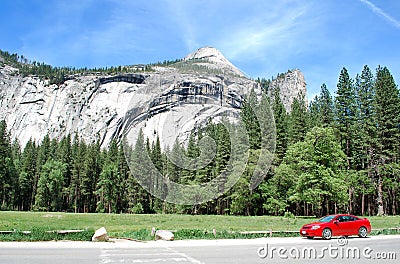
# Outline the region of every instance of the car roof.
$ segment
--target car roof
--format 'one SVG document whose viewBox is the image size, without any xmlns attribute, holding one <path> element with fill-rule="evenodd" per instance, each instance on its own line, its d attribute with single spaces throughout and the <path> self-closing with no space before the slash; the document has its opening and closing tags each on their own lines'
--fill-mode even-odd
<svg viewBox="0 0 400 264">
<path fill-rule="evenodd" d="M 350 214 L 332 214 L 330 215 L 325 215 L 328 216 L 350 216 L 357 217 L 357 216 Z"/>
</svg>

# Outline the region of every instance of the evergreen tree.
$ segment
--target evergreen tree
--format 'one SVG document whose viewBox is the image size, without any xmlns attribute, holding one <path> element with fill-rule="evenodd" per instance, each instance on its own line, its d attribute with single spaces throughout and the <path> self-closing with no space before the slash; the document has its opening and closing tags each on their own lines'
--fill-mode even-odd
<svg viewBox="0 0 400 264">
<path fill-rule="evenodd" d="M 102 170 L 102 165 L 103 161 L 101 157 L 101 152 L 99 140 L 94 143 L 88 145 L 86 149 L 83 146 L 80 151 L 83 155 L 82 159 L 83 161 L 81 174 L 80 179 L 80 187 L 79 187 L 83 209 L 82 207 L 82 212 L 95 212 L 96 208 L 96 197 L 95 193 L 99 176 Z"/>
<path fill-rule="evenodd" d="M 71 174 L 70 195 L 70 200 L 75 213 L 79 213 L 82 205 L 81 196 L 81 188 L 82 186 L 81 181 L 84 174 L 84 165 L 85 157 L 87 149 L 87 146 L 84 141 L 79 139 L 78 135 L 75 135 L 72 145 L 71 150 L 72 159 Z"/>
<path fill-rule="evenodd" d="M 349 171 L 356 168 L 356 164 L 354 160 L 358 143 L 356 133 L 358 129 L 357 123 L 358 111 L 356 99 L 356 95 L 353 80 L 350 78 L 346 68 L 343 68 L 339 76 L 339 80 L 337 86 L 337 95 L 335 99 L 336 123 L 336 129 L 337 129 L 342 148 L 347 156 L 347 168 Z M 349 186 L 348 194 L 349 198 L 348 212 L 353 214 L 353 204 L 354 186 Z M 352 175 L 350 172 L 348 175 Z"/>
<path fill-rule="evenodd" d="M 33 181 L 33 195 L 32 200 L 34 205 L 35 203 L 35 199 L 38 186 L 38 182 L 40 177 L 43 165 L 49 160 L 51 151 L 50 144 L 51 144 L 49 135 L 47 133 L 43 139 L 40 145 L 38 145 L 38 149 L 36 161 L 36 172 Z"/>
<path fill-rule="evenodd" d="M 138 165 L 137 162 L 139 162 L 138 158 L 136 154 L 132 148 L 129 148 L 124 151 L 126 158 L 127 164 L 133 173 L 129 173 L 127 181 L 127 207 L 128 205 L 127 211 L 130 213 L 145 213 L 145 208 L 149 211 L 147 202 L 147 195 L 146 190 L 144 190 L 135 177 L 138 177 L 139 170 L 136 170 Z M 143 139 L 143 134 L 140 130 L 138 141 Z M 138 145 L 141 141 L 136 143 L 136 146 L 139 150 L 140 147 Z M 129 147 L 126 143 L 125 148 Z"/>
<path fill-rule="evenodd" d="M 289 144 L 293 144 L 295 143 L 303 140 L 307 131 L 307 110 L 305 104 L 304 97 L 299 98 L 295 98 L 293 101 L 291 108 L 291 112 L 289 116 L 289 122 L 290 126 L 289 131 Z"/>
<path fill-rule="evenodd" d="M 58 146 L 56 150 L 55 151 L 55 160 L 59 161 L 64 164 L 65 164 L 66 168 L 65 169 L 65 175 L 63 175 L 63 180 L 64 178 L 62 197 L 63 195 L 62 201 L 63 199 L 63 209 L 66 210 L 70 209 L 70 204 L 71 206 L 69 199 L 71 179 L 72 158 L 71 155 L 71 137 L 68 133 L 68 135 L 63 137 L 59 143 L 57 144 Z"/>
<path fill-rule="evenodd" d="M 258 119 L 256 115 L 255 110 L 257 106 L 257 96 L 253 88 L 245 99 L 242 105 L 240 114 L 241 120 L 244 124 L 247 130 L 249 137 L 249 143 L 251 149 L 259 149 L 261 145 L 261 136 L 260 125 Z"/>
<path fill-rule="evenodd" d="M 16 194 L 17 182 L 18 177 L 16 169 L 14 165 L 12 154 L 11 144 L 8 133 L 6 123 L 3 119 L 0 123 L 0 187 L 1 209 L 3 210 L 12 208 Z"/>
<path fill-rule="evenodd" d="M 397 177 L 392 173 L 396 171 L 387 167 L 394 167 L 391 163 L 397 163 L 399 159 L 400 125 L 400 118 L 399 114 L 400 110 L 400 98 L 399 91 L 389 70 L 385 67 L 378 67 L 376 75 L 375 90 L 375 103 L 376 111 L 377 133 L 377 163 L 375 167 L 375 172 L 377 176 L 377 192 L 378 214 L 379 215 L 385 214 L 385 209 L 383 203 L 383 195 L 384 189 L 388 187 L 383 184 L 389 176 L 390 178 Z M 390 172 L 388 173 L 383 173 L 383 171 Z"/>
<path fill-rule="evenodd" d="M 196 177 L 199 183 L 205 183 L 209 181 L 217 176 L 216 156 L 218 150 L 216 144 L 219 145 L 218 143 L 220 139 L 217 139 L 217 125 L 213 123 L 210 119 L 207 124 L 204 128 L 199 131 L 199 141 L 202 147 L 198 161 L 199 166 Z"/>
<path fill-rule="evenodd" d="M 183 159 L 182 155 L 183 155 L 184 151 L 180 144 L 178 140 L 176 139 L 172 148 L 169 158 L 170 162 L 168 168 L 168 178 L 172 181 L 178 183 L 181 181 L 182 175 L 182 170 L 183 166 L 180 165 Z"/>
<path fill-rule="evenodd" d="M 288 144 L 288 117 L 284 106 L 280 98 L 280 95 L 279 88 L 275 89 L 274 98 L 272 105 L 276 129 L 276 152 L 275 150 L 276 155 L 279 160 L 282 160 L 286 152 L 286 151 Z"/>
<path fill-rule="evenodd" d="M 322 116 L 320 108 L 320 98 L 317 94 L 311 101 L 308 107 L 308 127 L 312 128 L 316 126 L 318 126 L 322 124 Z"/>
<path fill-rule="evenodd" d="M 335 116 L 333 99 L 330 93 L 325 84 L 322 84 L 320 94 L 314 97 L 314 99 L 310 102 L 309 109 L 309 128 L 316 126 L 321 126 L 325 127 L 334 125 L 334 120 Z"/>
<path fill-rule="evenodd" d="M 118 169 L 121 180 L 119 184 L 119 188 L 120 190 L 118 194 L 118 198 L 117 211 L 120 212 L 127 212 L 129 206 L 128 205 L 128 180 L 130 177 L 130 172 L 127 161 L 125 156 L 123 144 L 120 144 L 119 146 L 117 164 L 118 162 Z"/>
<path fill-rule="evenodd" d="M 152 196 L 148 192 L 152 191 L 152 174 L 154 173 L 149 155 L 147 144 L 145 142 L 144 135 L 142 130 L 140 130 L 133 151 L 127 155 L 127 160 L 132 173 L 133 178 L 129 181 L 130 185 L 129 198 L 131 206 L 131 211 L 135 206 L 143 208 L 143 213 L 149 213 L 153 212 L 152 203 Z M 143 188 L 135 188 L 135 183 L 139 183 Z M 135 190 L 140 190 L 140 193 L 134 193 Z"/>
<path fill-rule="evenodd" d="M 38 188 L 37 193 L 35 199 L 35 204 L 34 209 L 44 211 L 60 211 L 62 207 L 62 196 L 63 184 L 64 180 L 63 178 L 66 169 L 66 165 L 58 161 L 55 161 L 50 159 L 42 166 L 41 173 L 38 183 Z"/>
<path fill-rule="evenodd" d="M 196 136 L 194 132 L 195 131 L 192 131 L 189 137 L 188 141 L 188 145 L 186 151 L 186 156 L 183 161 L 185 162 L 184 167 L 185 165 L 185 168 L 182 172 L 181 178 L 180 179 L 180 183 L 185 184 L 195 184 L 196 182 L 196 175 L 197 159 L 200 153 Z"/>
<path fill-rule="evenodd" d="M 217 150 L 215 158 L 215 176 L 221 175 L 218 190 L 221 194 L 225 192 L 225 185 L 227 181 L 226 176 L 226 169 L 228 162 L 230 158 L 231 149 L 231 145 L 229 132 L 223 124 L 221 123 L 216 125 L 216 132 Z M 224 122 L 227 124 L 227 121 Z"/>
<path fill-rule="evenodd" d="M 400 107 L 399 91 L 389 70 L 385 67 L 378 67 L 375 87 L 376 91 L 375 99 L 378 130 L 379 146 L 379 150 L 381 155 L 381 159 L 396 161 L 399 156 L 399 131 L 400 117 L 399 113 Z"/>
<path fill-rule="evenodd" d="M 116 207 L 117 203 L 118 187 L 118 183 L 121 179 L 118 170 L 118 166 L 116 162 L 108 162 L 104 164 L 104 165 L 100 174 L 98 183 L 97 184 L 97 188 L 96 193 L 99 197 L 96 211 L 99 212 L 116 213 L 117 208 Z"/>
<path fill-rule="evenodd" d="M 325 84 L 322 84 L 321 89 L 321 91 L 319 99 L 320 106 L 319 107 L 322 119 L 322 126 L 332 126 L 334 122 L 334 106 L 332 97 L 330 93 Z"/>
<path fill-rule="evenodd" d="M 337 86 L 337 95 L 335 98 L 336 124 L 336 126 L 341 144 L 342 148 L 347 156 L 348 169 L 352 168 L 351 167 L 352 151 L 352 142 L 354 131 L 354 126 L 356 119 L 356 104 L 355 91 L 352 79 L 350 77 L 346 68 L 342 68 Z"/>
<path fill-rule="evenodd" d="M 21 171 L 19 177 L 19 190 L 20 202 L 18 205 L 19 209 L 25 211 L 31 210 L 33 206 L 33 194 L 34 180 L 36 173 L 36 169 L 37 148 L 35 143 L 31 138 L 25 146 L 21 158 Z"/>
</svg>

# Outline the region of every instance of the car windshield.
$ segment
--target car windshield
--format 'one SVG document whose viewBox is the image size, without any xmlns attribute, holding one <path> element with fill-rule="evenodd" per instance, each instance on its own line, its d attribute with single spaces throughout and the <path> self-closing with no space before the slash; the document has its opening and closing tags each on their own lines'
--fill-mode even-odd
<svg viewBox="0 0 400 264">
<path fill-rule="evenodd" d="M 330 215 L 326 216 L 318 220 L 318 222 L 330 222 L 334 217 L 335 219 L 335 215 Z"/>
</svg>

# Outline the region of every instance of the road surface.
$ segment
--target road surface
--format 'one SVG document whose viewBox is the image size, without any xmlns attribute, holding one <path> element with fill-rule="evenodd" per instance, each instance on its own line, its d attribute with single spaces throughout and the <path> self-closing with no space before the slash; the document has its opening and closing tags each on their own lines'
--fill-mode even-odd
<svg viewBox="0 0 400 264">
<path fill-rule="evenodd" d="M 112 243 L 96 242 L 69 242 L 65 241 L 51 242 L 0 242 L 0 262 L 9 264 L 18 263 L 52 264 L 61 263 L 71 264 L 139 263 L 218 263 L 315 263 L 398 263 L 400 256 L 400 236 L 377 236 L 365 238 L 334 238 L 328 241 L 320 239 L 309 240 L 304 238 L 270 238 L 241 240 L 199 240 L 135 242 L 123 240 L 118 240 Z"/>
</svg>

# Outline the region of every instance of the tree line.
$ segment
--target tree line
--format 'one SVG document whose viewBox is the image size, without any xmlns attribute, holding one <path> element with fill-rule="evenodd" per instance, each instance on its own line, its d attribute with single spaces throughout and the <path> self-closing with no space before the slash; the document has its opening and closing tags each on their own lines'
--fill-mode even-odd
<svg viewBox="0 0 400 264">
<path fill-rule="evenodd" d="M 48 80 L 48 84 L 56 84 L 58 85 L 63 83 L 67 80 L 73 75 L 77 74 L 92 73 L 115 74 L 127 73 L 136 72 L 148 72 L 153 70 L 151 65 L 144 65 L 122 66 L 101 67 L 89 68 L 85 67 L 81 68 L 71 67 L 55 67 L 51 65 L 47 64 L 43 62 L 32 61 L 22 55 L 18 55 L 17 53 L 10 54 L 9 52 L 0 50 L 0 55 L 6 63 L 18 69 L 19 70 L 19 74 L 23 76 L 23 77 L 31 75 L 38 76 L 44 80 Z"/>
<path fill-rule="evenodd" d="M 162 148 L 158 137 L 153 143 L 140 132 L 137 142 L 128 150 L 114 139 L 106 149 L 101 149 L 99 142 L 85 142 L 76 135 L 70 135 L 58 140 L 47 136 L 40 142 L 30 141 L 22 148 L 17 141 L 11 143 L 5 121 L 0 122 L 0 197 L 2 210 L 23 210 L 124 213 L 188 213 L 192 214 L 281 215 L 288 213 L 299 215 L 320 215 L 338 212 L 345 212 L 363 215 L 399 214 L 400 206 L 399 200 L 400 184 L 400 148 L 398 143 L 400 139 L 400 99 L 399 90 L 389 70 L 385 67 L 378 67 L 374 75 L 366 65 L 361 73 L 352 78 L 345 67 L 340 73 L 335 96 L 331 95 L 325 84 L 321 85 L 321 92 L 307 106 L 304 97 L 295 98 L 291 107 L 291 113 L 287 113 L 279 95 L 279 87 L 270 99 L 264 94 L 259 98 L 253 90 L 246 98 L 241 108 L 240 121 L 245 127 L 249 136 L 248 160 L 241 177 L 231 189 L 223 190 L 229 178 L 219 177 L 218 188 L 222 195 L 213 200 L 197 205 L 183 205 L 171 204 L 153 196 L 139 184 L 140 179 L 168 195 L 167 182 L 158 181 L 154 172 L 148 168 L 142 153 L 148 153 L 152 164 L 160 173 L 173 182 L 190 185 L 206 183 L 229 170 L 229 161 L 232 155 L 231 146 L 239 143 L 231 141 L 231 130 L 221 123 L 215 124 L 211 120 L 204 126 L 192 131 L 185 146 L 176 141 L 173 146 Z M 263 173 L 264 178 L 255 190 L 249 188 L 261 149 L 262 141 L 261 128 L 253 109 L 272 110 L 276 131 L 276 147 L 271 168 Z M 173 161 L 186 156 L 190 162 L 204 163 L 207 158 L 201 152 L 202 147 L 210 150 L 215 149 L 215 157 L 206 165 L 194 171 L 187 166 L 176 165 Z M 215 141 L 214 147 L 201 141 L 207 136 Z M 125 159 L 128 151 L 131 159 Z"/>
</svg>

